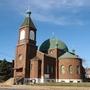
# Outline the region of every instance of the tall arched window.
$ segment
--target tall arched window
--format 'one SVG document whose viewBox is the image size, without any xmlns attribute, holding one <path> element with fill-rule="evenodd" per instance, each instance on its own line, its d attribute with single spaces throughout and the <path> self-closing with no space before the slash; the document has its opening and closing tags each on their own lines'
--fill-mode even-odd
<svg viewBox="0 0 90 90">
<path fill-rule="evenodd" d="M 61 73 L 64 74 L 65 72 L 65 66 L 63 65 L 61 65 Z"/>
<path fill-rule="evenodd" d="M 49 65 L 47 63 L 46 69 L 46 73 L 49 73 Z"/>
<path fill-rule="evenodd" d="M 18 55 L 19 60 L 22 60 L 23 59 L 23 55 L 21 54 Z"/>
<path fill-rule="evenodd" d="M 22 30 L 20 33 L 20 40 L 26 39 L 25 38 L 25 30 Z"/>
<path fill-rule="evenodd" d="M 51 73 L 55 72 L 54 71 L 54 68 L 52 64 L 51 69 Z"/>
<path fill-rule="evenodd" d="M 73 72 L 73 66 L 71 65 L 69 65 L 69 73 L 72 74 Z"/>
<path fill-rule="evenodd" d="M 80 74 L 80 66 L 78 64 L 77 69 L 77 74 Z"/>
<path fill-rule="evenodd" d="M 35 35 L 34 37 L 34 31 L 30 31 L 30 39 L 33 40 L 34 40 Z"/>
</svg>

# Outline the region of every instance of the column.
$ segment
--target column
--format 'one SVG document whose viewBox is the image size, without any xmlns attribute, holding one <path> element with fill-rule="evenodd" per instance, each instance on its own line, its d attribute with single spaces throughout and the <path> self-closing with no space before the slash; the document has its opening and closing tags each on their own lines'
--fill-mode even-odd
<svg viewBox="0 0 90 90">
<path fill-rule="evenodd" d="M 41 69 L 41 83 L 44 83 L 44 59 L 42 60 Z"/>
</svg>

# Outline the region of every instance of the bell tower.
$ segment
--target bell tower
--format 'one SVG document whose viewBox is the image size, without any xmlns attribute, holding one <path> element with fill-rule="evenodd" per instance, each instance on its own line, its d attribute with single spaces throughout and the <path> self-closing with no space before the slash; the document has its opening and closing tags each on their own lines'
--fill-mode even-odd
<svg viewBox="0 0 90 90">
<path fill-rule="evenodd" d="M 21 77 L 22 78 L 30 78 L 30 60 L 36 56 L 37 47 L 36 44 L 36 28 L 32 21 L 31 16 L 30 18 L 31 12 L 27 12 L 27 14 L 24 20 L 24 21 L 20 27 L 19 32 L 19 36 L 18 43 L 16 49 L 16 58 L 14 64 L 14 78 L 16 79 Z"/>
<path fill-rule="evenodd" d="M 18 45 L 24 45 L 27 44 L 29 47 L 28 47 L 28 53 L 27 54 L 29 54 L 29 59 L 33 58 L 35 56 L 36 50 L 37 49 L 37 46 L 36 46 L 36 28 L 35 25 L 33 24 L 33 22 L 30 16 L 31 15 L 31 12 L 27 12 L 27 14 L 24 21 L 22 24 L 19 31 L 19 39 L 18 39 Z M 30 49 L 29 48 L 30 47 Z M 30 52 L 32 52 L 30 53 Z M 31 54 L 32 53 L 32 54 Z"/>
</svg>

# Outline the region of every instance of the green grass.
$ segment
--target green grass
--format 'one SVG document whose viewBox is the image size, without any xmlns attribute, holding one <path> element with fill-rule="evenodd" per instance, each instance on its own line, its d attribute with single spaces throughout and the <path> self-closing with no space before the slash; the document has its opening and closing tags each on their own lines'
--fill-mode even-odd
<svg viewBox="0 0 90 90">
<path fill-rule="evenodd" d="M 34 86 L 65 86 L 78 87 L 90 87 L 90 83 L 45 83 L 43 84 L 31 84 Z"/>
</svg>

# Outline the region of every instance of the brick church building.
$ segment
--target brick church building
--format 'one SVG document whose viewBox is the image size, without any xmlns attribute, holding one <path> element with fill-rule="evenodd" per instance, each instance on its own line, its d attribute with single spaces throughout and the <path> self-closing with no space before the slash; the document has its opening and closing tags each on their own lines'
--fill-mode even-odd
<svg viewBox="0 0 90 90">
<path fill-rule="evenodd" d="M 14 77 L 15 83 L 19 83 L 17 82 L 22 81 L 24 83 L 28 83 L 33 82 L 37 83 L 52 82 L 65 82 L 67 83 L 72 82 L 76 83 L 78 82 L 82 82 L 84 77 L 84 69 L 82 65 L 82 59 L 78 56 L 74 54 L 76 53 L 69 52 L 68 48 L 65 43 L 60 40 L 56 39 L 57 38 L 52 38 L 48 39 L 42 43 L 39 49 L 38 48 L 36 44 L 36 38 L 37 30 L 30 16 L 31 12 L 28 12 L 26 17 L 25 18 L 24 22 L 22 24 L 19 29 L 19 34 L 18 43 L 16 49 L 16 57 L 14 63 Z"/>
</svg>

